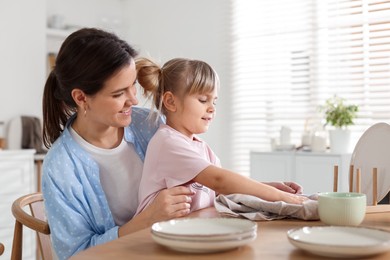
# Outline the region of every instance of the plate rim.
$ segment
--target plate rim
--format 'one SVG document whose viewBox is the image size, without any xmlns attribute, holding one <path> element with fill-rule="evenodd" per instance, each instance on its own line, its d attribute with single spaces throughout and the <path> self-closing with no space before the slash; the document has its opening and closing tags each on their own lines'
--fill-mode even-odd
<svg viewBox="0 0 390 260">
<path fill-rule="evenodd" d="M 257 236 L 257 233 L 253 233 L 252 235 L 241 239 L 225 241 L 202 241 L 200 240 L 196 241 L 174 240 L 167 238 L 159 237 L 152 233 L 152 239 L 158 244 L 165 247 L 178 252 L 194 253 L 198 253 L 205 254 L 203 253 L 221 252 L 231 250 L 245 245 L 255 240 Z"/>
<path fill-rule="evenodd" d="M 252 232 L 241 236 L 233 237 L 222 238 L 215 240 L 203 240 L 200 238 L 182 239 L 179 237 L 170 237 L 162 236 L 158 234 L 152 233 L 152 236 L 154 236 L 161 239 L 172 241 L 178 241 L 200 243 L 214 243 L 229 242 L 233 242 L 242 240 L 246 240 L 254 237 L 257 235 L 256 232 Z"/>
<path fill-rule="evenodd" d="M 326 256 L 345 256 L 343 257 L 352 256 L 366 256 L 378 254 L 388 251 L 390 247 L 390 231 L 384 229 L 362 226 L 303 226 L 305 227 L 294 228 L 287 231 L 287 237 L 291 244 L 301 249 L 312 253 L 317 255 Z M 355 230 L 360 229 L 377 232 L 383 232 L 389 234 L 389 239 L 373 245 L 348 245 L 326 244 L 311 242 L 303 241 L 292 237 L 293 233 L 301 230 L 305 228 L 308 228 L 312 230 L 319 229 L 328 229 L 332 228 L 341 229 L 348 229 Z M 333 251 L 328 249 L 334 249 Z M 356 249 L 362 249 L 357 251 Z M 319 250 L 318 248 L 323 248 Z"/>
<path fill-rule="evenodd" d="M 150 229 L 152 234 L 161 234 L 167 237 L 177 237 L 196 238 L 221 237 L 240 235 L 251 232 L 256 231 L 258 227 L 257 223 L 248 219 L 236 218 L 221 217 L 211 218 L 203 218 L 198 217 L 194 218 L 181 218 L 164 221 L 157 222 L 152 225 Z M 186 222 L 201 221 L 205 221 L 210 222 L 210 220 L 214 222 L 224 221 L 235 222 L 248 223 L 248 228 L 246 229 L 235 232 L 230 232 L 207 234 L 182 234 L 169 232 L 165 232 L 158 230 L 156 230 L 156 226 L 163 224 L 168 224 L 173 221 L 178 222 Z"/>
</svg>

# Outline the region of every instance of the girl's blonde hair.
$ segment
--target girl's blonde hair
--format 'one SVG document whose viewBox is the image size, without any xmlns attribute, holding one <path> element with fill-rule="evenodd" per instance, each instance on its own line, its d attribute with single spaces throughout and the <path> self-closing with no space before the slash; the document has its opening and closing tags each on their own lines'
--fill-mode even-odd
<svg viewBox="0 0 390 260">
<path fill-rule="evenodd" d="M 162 98 L 165 92 L 169 91 L 178 97 L 183 98 L 187 95 L 209 93 L 219 86 L 219 79 L 217 74 L 210 65 L 203 61 L 180 58 L 171 59 L 161 67 L 155 62 L 147 58 L 138 58 L 136 61 L 136 66 L 138 81 L 144 91 L 143 93 L 145 97 L 151 98 L 153 100 L 153 104 L 162 115 L 167 115 L 162 103 Z"/>
</svg>

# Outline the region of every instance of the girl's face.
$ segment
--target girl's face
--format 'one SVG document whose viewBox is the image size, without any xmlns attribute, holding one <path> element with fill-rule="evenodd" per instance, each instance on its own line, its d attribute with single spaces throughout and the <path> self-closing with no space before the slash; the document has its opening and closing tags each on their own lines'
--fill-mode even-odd
<svg viewBox="0 0 390 260">
<path fill-rule="evenodd" d="M 96 131 L 100 127 L 103 129 L 109 127 L 125 127 L 131 123 L 132 106 L 138 104 L 138 101 L 136 97 L 136 73 L 134 61 L 131 61 L 130 65 L 125 67 L 119 71 L 108 80 L 106 82 L 104 87 L 96 95 L 87 98 L 87 104 L 86 117 L 90 122 L 89 127 L 96 127 Z M 81 116 L 83 116 L 81 112 Z"/>
<path fill-rule="evenodd" d="M 178 100 L 176 113 L 171 114 L 172 117 L 176 117 L 171 121 L 174 123 L 174 128 L 185 135 L 191 138 L 193 134 L 198 134 L 205 133 L 208 129 L 211 123 L 215 116 L 216 112 L 217 91 L 216 88 L 213 92 L 205 94 L 197 94 L 189 95 L 185 96 L 183 100 L 176 99 Z"/>
</svg>

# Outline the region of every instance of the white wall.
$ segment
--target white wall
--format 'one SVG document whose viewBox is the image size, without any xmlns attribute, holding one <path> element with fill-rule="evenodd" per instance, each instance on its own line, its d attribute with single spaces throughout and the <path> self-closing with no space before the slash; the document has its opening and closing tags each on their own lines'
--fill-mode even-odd
<svg viewBox="0 0 390 260">
<path fill-rule="evenodd" d="M 230 156 L 229 127 L 229 64 L 228 53 L 230 49 L 227 31 L 229 24 L 228 16 L 230 1 L 226 0 L 119 0 L 33 0 L 0 0 L 0 29 L 1 33 L 0 48 L 0 71 L 1 75 L 0 96 L 0 121 L 8 122 L 12 117 L 22 115 L 31 115 L 41 117 L 41 102 L 43 89 L 46 78 L 46 52 L 48 46 L 46 40 L 46 26 L 48 18 L 55 13 L 64 16 L 64 24 L 72 26 L 94 26 L 112 30 L 129 41 L 143 55 L 147 55 L 162 62 L 175 57 L 185 57 L 204 60 L 214 67 L 220 77 L 221 83 L 216 118 L 208 133 L 202 136 L 219 156 L 224 166 L 229 167 Z"/>
<path fill-rule="evenodd" d="M 0 121 L 8 122 L 12 117 L 20 115 L 32 115 L 41 117 L 41 105 L 42 93 L 45 75 L 45 32 L 44 28 L 45 20 L 45 0 L 0 0 L 0 7 L 0 80 Z"/>
</svg>

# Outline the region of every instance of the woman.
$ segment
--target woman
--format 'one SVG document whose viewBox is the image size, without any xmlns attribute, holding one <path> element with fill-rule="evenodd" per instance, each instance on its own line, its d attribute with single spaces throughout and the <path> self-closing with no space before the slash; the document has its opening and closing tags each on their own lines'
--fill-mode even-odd
<svg viewBox="0 0 390 260">
<path fill-rule="evenodd" d="M 147 144 L 156 130 L 156 125 L 147 121 L 149 110 L 134 107 L 138 102 L 136 96 L 136 72 L 134 58 L 137 52 L 125 42 L 113 34 L 93 28 L 84 28 L 73 33 L 64 41 L 57 56 L 55 65 L 46 82 L 43 97 L 43 135 L 45 146 L 50 148 L 45 158 L 43 166 L 42 189 L 45 200 L 45 207 L 51 232 L 51 237 L 56 254 L 61 259 L 66 259 L 79 251 L 120 237 L 151 225 L 155 222 L 184 216 L 189 213 L 192 192 L 189 188 L 179 187 L 163 190 L 151 205 L 141 214 L 134 217 L 138 204 L 138 191 Z"/>
</svg>

